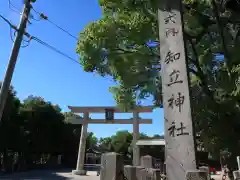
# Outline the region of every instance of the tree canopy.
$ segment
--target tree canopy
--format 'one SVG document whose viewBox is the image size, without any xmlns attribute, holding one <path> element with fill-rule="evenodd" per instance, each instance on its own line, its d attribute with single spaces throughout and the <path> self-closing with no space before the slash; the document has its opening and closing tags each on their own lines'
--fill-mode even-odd
<svg viewBox="0 0 240 180">
<path fill-rule="evenodd" d="M 132 157 L 132 151 L 133 143 L 132 145 L 133 134 L 125 130 L 121 130 L 123 131 L 118 131 L 113 135 L 109 137 L 101 138 L 99 140 L 98 147 L 103 151 L 111 151 L 119 153 L 124 155 L 125 157 L 130 158 Z M 140 139 L 164 139 L 164 136 L 156 134 L 152 136 L 149 136 L 143 133 L 140 133 Z"/>
<path fill-rule="evenodd" d="M 3 117 L 0 123 L 0 151 L 1 157 L 0 170 L 8 172 L 12 170 L 12 165 L 16 163 L 17 171 L 25 170 L 27 168 L 32 168 L 36 167 L 40 160 L 45 159 L 42 163 L 48 165 L 55 156 L 62 155 L 65 162 L 77 155 L 79 139 L 81 130 L 81 125 L 76 125 L 68 124 L 65 120 L 66 115 L 63 113 L 58 105 L 54 105 L 50 102 L 44 100 L 43 98 L 31 95 L 22 102 L 17 97 L 13 87 L 11 87 L 4 110 Z M 72 113 L 67 113 L 69 118 Z M 74 158 L 74 165 L 76 163 Z"/>
<path fill-rule="evenodd" d="M 57 163 L 57 156 L 62 155 L 62 165 L 66 167 L 75 167 L 79 148 L 79 143 L 81 132 L 81 125 L 75 125 L 68 122 L 71 117 L 79 117 L 79 115 L 68 112 L 62 112 L 61 108 L 57 105 L 55 105 L 41 97 L 29 95 L 29 96 L 21 102 L 18 98 L 14 88 L 10 88 L 9 94 L 3 115 L 3 119 L 0 123 L 0 153 L 1 157 L 0 170 L 8 172 L 12 171 L 12 166 L 15 165 L 18 167 L 14 171 L 20 171 L 33 168 L 37 168 L 41 166 L 46 167 L 54 167 Z M 127 131 L 118 131 L 113 136 L 98 139 L 93 132 L 88 132 L 86 143 L 86 150 L 90 148 L 98 150 L 101 152 L 108 152 L 108 151 L 121 153 L 127 156 L 131 155 L 132 134 Z M 146 134 L 140 135 L 145 138 L 149 138 Z"/>
<path fill-rule="evenodd" d="M 213 152 L 218 152 L 226 149 L 232 153 L 233 158 L 240 149 L 238 129 L 239 127 L 239 72 L 240 62 L 238 49 L 240 45 L 239 34 L 240 18 L 235 13 L 223 8 L 219 1 L 203 0 L 184 0 L 183 5 L 184 32 L 186 40 L 188 68 L 190 73 L 192 106 L 193 117 L 196 128 L 196 132 L 200 135 L 202 143 Z M 131 108 L 138 104 L 143 99 L 148 98 L 153 99 L 154 104 L 158 105 L 162 105 L 161 72 L 159 46 L 160 42 L 158 34 L 158 21 L 157 16 L 158 0 L 147 1 L 143 0 L 136 1 L 130 0 L 116 1 L 118 0 L 100 0 L 99 3 L 102 9 L 102 16 L 99 20 L 89 23 L 80 34 L 80 36 L 77 46 L 77 53 L 80 54 L 80 61 L 85 71 L 90 72 L 96 72 L 102 76 L 111 76 L 119 85 L 110 88 L 118 105 L 123 108 Z M 225 57 L 221 59 L 216 58 L 216 54 L 221 54 Z"/>
</svg>

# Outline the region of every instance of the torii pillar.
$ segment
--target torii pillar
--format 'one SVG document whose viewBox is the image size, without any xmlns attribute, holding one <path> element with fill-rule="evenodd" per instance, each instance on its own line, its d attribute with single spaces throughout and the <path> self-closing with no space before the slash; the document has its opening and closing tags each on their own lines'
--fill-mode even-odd
<svg viewBox="0 0 240 180">
<path fill-rule="evenodd" d="M 132 143 L 133 147 L 133 165 L 136 166 L 140 166 L 140 151 L 139 146 L 136 145 L 138 144 L 136 144 L 139 139 L 139 113 L 135 111 L 133 113 L 133 139 Z"/>
<path fill-rule="evenodd" d="M 86 175 L 86 171 L 84 169 L 85 152 L 86 147 L 87 131 L 88 127 L 88 123 L 83 123 L 85 124 L 82 124 L 80 140 L 79 145 L 78 155 L 77 162 L 76 170 L 74 170 L 71 172 L 75 175 Z M 87 121 L 89 118 L 89 113 L 85 112 L 84 115 L 84 121 Z"/>
<path fill-rule="evenodd" d="M 84 169 L 84 164 L 85 154 L 86 144 L 87 132 L 88 124 L 133 124 L 133 139 L 132 143 L 133 147 L 133 165 L 135 166 L 139 166 L 140 164 L 140 153 L 139 148 L 136 144 L 139 138 L 139 124 L 152 124 L 152 119 L 142 119 L 139 117 L 139 113 L 151 113 L 154 108 L 154 107 L 150 106 L 144 107 L 139 107 L 132 111 L 128 112 L 129 113 L 133 113 L 133 118 L 129 119 L 114 119 L 114 113 L 126 113 L 115 107 L 75 107 L 69 106 L 69 110 L 70 108 L 73 113 L 83 113 L 84 115 L 84 120 L 76 118 L 75 119 L 71 119 L 71 123 L 74 124 L 82 124 L 81 136 L 80 139 L 76 170 L 73 170 L 72 173 L 76 175 L 86 175 L 86 171 Z M 104 113 L 112 115 L 113 116 L 108 119 L 92 119 L 89 117 L 89 113 Z M 106 113 L 107 111 L 108 109 L 108 113 Z"/>
</svg>

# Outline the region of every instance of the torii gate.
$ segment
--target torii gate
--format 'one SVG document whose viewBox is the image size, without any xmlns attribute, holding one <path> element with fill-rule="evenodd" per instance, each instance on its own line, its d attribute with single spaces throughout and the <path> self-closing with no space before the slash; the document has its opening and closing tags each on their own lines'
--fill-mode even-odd
<svg viewBox="0 0 240 180">
<path fill-rule="evenodd" d="M 87 173 L 84 169 L 85 150 L 86 144 L 87 132 L 88 124 L 133 124 L 133 165 L 137 166 L 140 165 L 140 159 L 139 148 L 136 144 L 136 143 L 139 138 L 139 124 L 152 124 L 152 119 L 142 119 L 139 117 L 139 113 L 152 113 L 154 106 L 138 107 L 133 110 L 129 111 L 123 111 L 118 108 L 114 107 L 80 107 L 68 106 L 69 109 L 74 113 L 81 113 L 85 114 L 83 119 L 78 118 L 72 119 L 69 121 L 73 124 L 82 124 L 81 136 L 80 139 L 78 155 L 76 170 L 73 170 L 72 173 L 76 175 L 84 175 Z M 129 119 L 115 119 L 114 117 L 114 113 L 133 113 L 133 118 Z M 105 119 L 91 119 L 89 116 L 90 113 L 105 113 Z"/>
</svg>

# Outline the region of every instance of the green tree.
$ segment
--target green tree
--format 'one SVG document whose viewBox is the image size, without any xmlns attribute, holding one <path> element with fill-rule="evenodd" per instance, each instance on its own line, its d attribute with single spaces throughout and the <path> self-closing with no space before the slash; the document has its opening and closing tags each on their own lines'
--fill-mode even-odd
<svg viewBox="0 0 240 180">
<path fill-rule="evenodd" d="M 232 153 L 231 157 L 234 158 L 239 150 L 238 120 L 239 116 L 239 61 L 239 16 L 220 8 L 218 13 L 216 8 L 221 7 L 220 2 L 200 0 L 186 0 L 183 5 L 184 13 L 184 33 L 186 38 L 187 54 L 191 83 L 193 118 L 195 123 L 196 129 L 205 145 L 212 152 L 218 152 L 222 149 L 227 149 Z M 138 100 L 153 96 L 154 103 L 158 105 L 162 104 L 161 80 L 159 75 L 160 65 L 159 46 L 151 47 L 146 43 L 149 41 L 159 42 L 158 35 L 157 8 L 158 7 L 157 0 L 148 1 L 142 0 L 138 1 L 126 0 L 121 1 L 111 0 L 102 0 L 99 1 L 103 14 L 102 18 L 89 24 L 81 33 L 77 46 L 77 53 L 80 54 L 80 60 L 86 72 L 96 72 L 103 76 L 111 76 L 118 82 L 118 86 L 110 88 L 119 106 L 125 108 L 131 108 L 136 105 Z M 225 58 L 221 60 L 215 60 L 215 53 L 223 53 Z M 220 21 L 217 21 L 219 16 Z"/>
<path fill-rule="evenodd" d="M 155 134 L 150 138 L 157 139 L 164 139 L 164 135 Z"/>
<path fill-rule="evenodd" d="M 79 140 L 81 132 L 81 125 L 77 125 L 71 124 L 65 121 L 65 117 L 76 116 L 75 114 L 69 113 L 61 113 L 60 107 L 44 100 L 42 97 L 30 96 L 21 103 L 17 97 L 13 87 L 10 88 L 2 119 L 0 123 L 0 153 L 1 157 L 0 170 L 9 172 L 25 170 L 33 168 L 42 161 L 42 166 L 50 164 L 52 159 L 53 165 L 57 163 L 56 155 L 62 154 L 64 158 L 64 163 L 68 166 L 73 162 L 74 166 L 75 166 L 79 144 Z M 96 140 L 92 135 L 91 142 L 95 144 Z"/>
<path fill-rule="evenodd" d="M 132 142 L 132 133 L 131 133 L 127 131 L 117 131 L 115 135 L 111 136 L 111 143 L 113 148 L 115 152 L 123 154 L 126 158 L 127 157 L 129 153 L 129 148 Z"/>
<path fill-rule="evenodd" d="M 98 141 L 97 137 L 93 134 L 95 133 L 89 132 L 88 133 L 88 134 L 86 142 L 86 148 L 88 149 L 89 148 L 93 148 L 97 146 Z"/>
<path fill-rule="evenodd" d="M 64 130 L 64 143 L 62 144 L 68 144 L 68 146 L 66 146 L 66 148 L 64 152 L 66 152 L 70 154 L 73 154 L 78 152 L 79 145 L 79 141 L 81 133 L 81 129 L 82 125 L 81 124 L 77 125 L 71 124 L 69 121 L 69 119 L 77 117 L 77 118 L 81 118 L 80 116 L 71 112 L 63 112 L 65 125 Z"/>
<path fill-rule="evenodd" d="M 16 96 L 16 92 L 15 92 L 13 87 L 11 87 L 9 91 L 2 118 L 0 124 L 0 143 L 1 141 L 0 149 L 3 159 L 1 168 L 6 171 L 10 171 L 11 165 L 12 162 L 10 157 L 9 156 L 9 150 L 14 150 L 15 152 L 19 152 L 22 148 L 23 147 L 23 143 L 22 138 L 23 140 L 22 126 L 23 122 L 19 114 L 19 110 L 21 105 L 20 101 Z M 1 84 L 0 82 L 0 86 L 1 88 Z"/>
<path fill-rule="evenodd" d="M 65 146 L 64 141 L 64 133 L 63 135 L 64 129 L 64 116 L 60 111 L 62 110 L 58 106 L 54 105 L 53 106 L 50 102 L 46 102 L 42 97 L 29 96 L 28 98 L 24 100 L 22 106 L 21 110 L 21 114 L 24 119 L 24 129 L 26 133 L 25 137 L 27 142 L 24 150 L 25 158 L 29 166 L 33 166 L 33 161 L 40 162 L 46 161 L 47 162 L 52 160 L 56 161 L 57 155 L 61 154 L 64 150 Z"/>
<path fill-rule="evenodd" d="M 111 137 L 106 137 L 104 138 L 100 138 L 99 141 L 99 148 L 103 151 L 108 151 L 106 152 L 110 151 L 114 151 L 113 144 L 112 146 L 112 141 Z"/>
<path fill-rule="evenodd" d="M 72 123 L 70 121 L 71 118 L 82 118 L 80 115 L 76 114 L 75 114 L 72 112 L 65 112 L 64 114 L 63 112 L 64 118 L 64 122 L 68 123 Z"/>
</svg>

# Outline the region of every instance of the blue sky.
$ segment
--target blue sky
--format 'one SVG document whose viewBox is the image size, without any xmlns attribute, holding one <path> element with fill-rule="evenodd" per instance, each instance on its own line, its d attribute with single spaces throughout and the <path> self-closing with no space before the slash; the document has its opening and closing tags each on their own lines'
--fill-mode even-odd
<svg viewBox="0 0 240 180">
<path fill-rule="evenodd" d="M 107 89 L 115 83 L 109 78 L 103 78 L 95 74 L 84 72 L 81 66 L 35 42 L 33 40 L 28 47 L 21 49 L 13 78 L 12 83 L 18 93 L 18 97 L 22 100 L 26 98 L 30 95 L 40 96 L 49 101 L 55 104 L 59 104 L 63 111 L 69 111 L 67 105 L 78 106 L 114 106 L 116 103 Z M 97 20 L 101 17 L 101 11 L 97 0 L 73 0 L 69 1 L 59 0 L 58 2 L 49 0 L 38 0 L 33 6 L 36 10 L 42 12 L 49 17 L 50 20 L 69 31 L 73 34 L 77 36 L 80 31 L 90 22 Z M 46 42 L 74 58 L 79 59 L 75 52 L 76 45 L 76 41 L 46 21 L 32 21 L 27 30 L 30 34 L 35 36 Z M 0 18 L 0 79 L 3 79 L 12 45 L 9 26 Z M 140 131 L 150 135 L 163 133 L 163 109 L 157 109 L 151 114 L 141 115 L 144 117 L 153 119 L 153 124 L 149 125 L 140 125 Z M 132 131 L 132 125 L 89 125 L 88 131 L 94 132 L 97 137 L 105 137 L 113 134 L 118 130 L 127 130 Z M 20 15 L 8 8 L 8 0 L 0 0 L 0 13 L 9 19 L 13 24 L 19 24 Z M 12 2 L 20 11 L 22 7 L 22 0 L 12 0 Z M 94 115 L 93 118 L 103 118 L 103 115 Z M 131 117 L 128 115 L 122 115 L 118 118 L 126 118 Z M 145 101 L 144 105 L 151 105 L 151 101 Z"/>
</svg>

